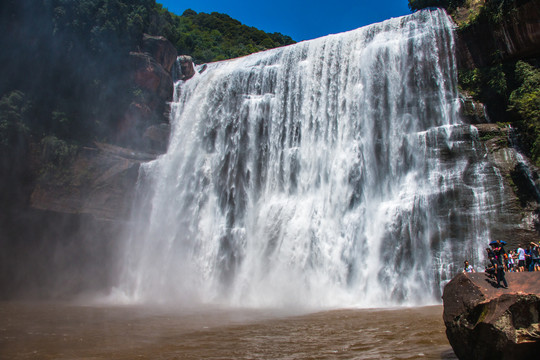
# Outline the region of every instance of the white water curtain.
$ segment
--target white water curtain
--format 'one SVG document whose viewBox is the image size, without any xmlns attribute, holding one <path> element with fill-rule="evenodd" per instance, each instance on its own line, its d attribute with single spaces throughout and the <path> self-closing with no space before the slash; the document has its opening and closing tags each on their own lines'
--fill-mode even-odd
<svg viewBox="0 0 540 360">
<path fill-rule="evenodd" d="M 497 194 L 487 192 L 481 183 L 489 171 L 477 153 L 474 130 L 460 122 L 451 21 L 443 10 L 427 10 L 341 34 L 333 35 L 228 61 L 209 64 L 205 71 L 186 82 L 178 82 L 171 115 L 172 133 L 168 153 L 143 167 L 131 230 L 126 237 L 119 291 L 133 301 L 217 302 L 235 306 L 272 307 L 296 306 L 387 306 L 403 304 L 431 304 L 439 301 L 441 284 L 451 277 L 464 256 L 477 258 L 489 231 L 490 210 Z"/>
</svg>

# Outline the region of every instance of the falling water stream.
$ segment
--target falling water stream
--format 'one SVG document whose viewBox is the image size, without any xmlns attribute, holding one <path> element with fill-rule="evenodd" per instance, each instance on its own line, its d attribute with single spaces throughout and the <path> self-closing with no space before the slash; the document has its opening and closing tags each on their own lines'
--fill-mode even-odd
<svg viewBox="0 0 540 360">
<path fill-rule="evenodd" d="M 481 249 L 489 234 L 489 223 L 501 193 L 484 187 L 493 170 L 483 159 L 475 128 L 461 122 L 457 90 L 452 21 L 443 10 L 427 10 L 344 33 L 325 37 L 230 60 L 209 64 L 190 80 L 177 82 L 171 117 L 172 131 L 168 153 L 142 166 L 130 232 L 126 235 L 122 275 L 112 297 L 127 302 L 163 302 L 210 303 L 246 307 L 372 307 L 439 304 L 442 285 L 454 275 L 464 258 L 481 259 Z"/>
</svg>

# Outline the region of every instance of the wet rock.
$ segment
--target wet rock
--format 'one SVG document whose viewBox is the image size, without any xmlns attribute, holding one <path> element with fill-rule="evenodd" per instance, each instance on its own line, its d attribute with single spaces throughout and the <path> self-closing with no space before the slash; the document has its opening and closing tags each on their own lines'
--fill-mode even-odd
<svg viewBox="0 0 540 360">
<path fill-rule="evenodd" d="M 153 125 L 147 128 L 145 132 L 143 137 L 149 141 L 149 147 L 153 150 L 159 152 L 165 152 L 167 148 L 170 134 L 170 124 L 160 124 L 158 125 Z"/>
<path fill-rule="evenodd" d="M 481 103 L 474 100 L 472 96 L 464 93 L 460 93 L 460 98 L 462 106 L 461 107 L 461 116 L 467 123 L 472 124 L 479 124 L 488 122 L 485 106 Z"/>
<path fill-rule="evenodd" d="M 491 154 L 500 150 L 510 148 L 509 137 L 511 132 L 511 128 L 502 126 L 492 123 L 481 123 L 474 126 L 477 128 L 479 137 L 487 148 L 489 154 Z M 501 167 L 506 167 L 506 164 L 498 160 L 497 164 Z"/>
<path fill-rule="evenodd" d="M 537 239 L 540 222 L 540 181 L 539 170 L 512 146 L 512 132 L 511 128 L 492 123 L 474 124 L 478 131 L 478 136 L 485 147 L 487 160 L 493 165 L 504 185 L 504 194 L 498 213 L 499 219 L 493 224 L 492 233 L 494 237 L 505 241 L 509 244 L 509 248 L 515 248 L 522 243 L 528 243 Z"/>
<path fill-rule="evenodd" d="M 83 148 L 72 163 L 58 170 L 47 179 L 41 179 L 35 187 L 30 199 L 30 205 L 31 209 L 50 211 L 67 214 L 88 214 L 97 219 L 114 220 L 123 220 L 127 219 L 135 189 L 140 163 L 155 159 L 154 155 L 106 144 L 96 144 L 98 148 Z"/>
<path fill-rule="evenodd" d="M 460 274 L 455 277 L 445 286 L 443 296 L 444 310 L 443 317 L 446 327 L 446 334 L 458 358 L 462 360 L 501 359 L 509 360 L 514 359 L 535 358 L 540 351 L 540 326 L 539 322 L 540 308 L 540 271 L 529 273 L 507 273 L 506 278 L 509 284 L 508 289 L 498 288 L 495 280 L 487 277 L 485 273 Z"/>
</svg>

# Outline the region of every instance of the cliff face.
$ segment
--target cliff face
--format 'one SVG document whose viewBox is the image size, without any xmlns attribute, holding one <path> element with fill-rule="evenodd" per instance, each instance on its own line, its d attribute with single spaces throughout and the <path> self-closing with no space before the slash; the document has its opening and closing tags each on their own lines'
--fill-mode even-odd
<svg viewBox="0 0 540 360">
<path fill-rule="evenodd" d="M 540 0 L 530 0 L 521 2 L 521 4 L 500 22 L 494 22 L 485 17 L 458 30 L 457 57 L 459 68 L 471 68 L 489 65 L 495 53 L 502 61 L 540 56 Z M 457 21 L 460 22 L 458 10 Z M 495 0 L 487 0 L 486 4 Z"/>
<path fill-rule="evenodd" d="M 172 99 L 173 91 L 172 71 L 176 56 L 176 51 L 172 44 L 162 37 L 145 36 L 141 50 L 130 54 L 131 66 L 128 70 L 127 82 L 124 86 L 126 94 L 119 94 L 123 99 L 133 91 L 131 103 L 117 121 L 112 139 L 116 138 L 116 145 L 97 143 L 92 147 L 81 148 L 70 162 L 58 164 L 45 163 L 39 146 L 29 139 L 20 147 L 26 150 L 23 157 L 16 159 L 0 157 L 3 162 L 10 161 L 15 163 L 12 183 L 25 182 L 16 189 L 6 192 L 1 201 L 6 204 L 0 215 L 0 299 L 19 298 L 57 298 L 69 297 L 83 290 L 98 291 L 106 287 L 114 280 L 112 276 L 119 254 L 118 240 L 122 235 L 132 204 L 141 163 L 154 159 L 157 155 L 166 151 L 169 134 L 168 115 L 168 102 Z"/>
<path fill-rule="evenodd" d="M 99 219 L 114 220 L 127 219 L 138 175 L 139 164 L 151 160 L 166 150 L 169 132 L 168 119 L 168 102 L 172 99 L 173 89 L 172 70 L 177 54 L 173 45 L 163 37 L 144 35 L 142 51 L 130 53 L 131 63 L 131 76 L 125 90 L 136 89 L 132 102 L 119 120 L 116 135 L 117 143 L 125 147 L 97 143 L 95 148 L 82 148 L 73 161 L 65 167 L 54 169 L 50 175 L 39 179 L 30 197 L 30 208 L 72 214 L 89 214 Z"/>
<path fill-rule="evenodd" d="M 539 213 L 540 205 L 540 173 L 538 168 L 528 162 L 526 158 L 517 151 L 512 145 L 513 132 L 511 128 L 505 126 L 489 123 L 475 124 L 478 131 L 478 135 L 484 146 L 486 157 L 502 179 L 504 186 L 504 198 L 499 206 L 499 222 L 492 224 L 491 231 L 492 238 L 507 241 L 510 250 L 521 244 L 526 244 L 537 239 L 540 225 Z"/>
<path fill-rule="evenodd" d="M 480 140 L 484 143 L 487 157 L 495 168 L 499 172 L 504 184 L 505 199 L 501 207 L 502 215 L 501 222 L 494 224 L 491 236 L 509 242 L 511 249 L 521 243 L 526 243 L 537 238 L 540 228 L 540 181 L 539 169 L 517 150 L 518 134 L 507 125 L 492 123 L 498 121 L 508 124 L 513 121 L 512 114 L 506 111 L 508 106 L 498 94 L 493 95 L 493 99 L 486 105 L 474 101 L 470 96 L 463 94 L 463 109 L 467 120 L 477 127 Z M 482 68 L 506 63 L 511 64 L 520 59 L 529 59 L 540 58 L 540 0 L 524 0 L 511 3 L 491 0 L 467 1 L 467 7 L 458 9 L 453 13 L 453 17 L 458 26 L 457 32 L 456 54 L 460 75 L 468 69 Z M 506 5 L 512 7 L 497 18 L 495 8 Z M 496 74 L 499 78 L 493 81 L 511 81 L 503 75 Z"/>
<path fill-rule="evenodd" d="M 172 100 L 173 90 L 172 68 L 177 56 L 176 48 L 165 38 L 144 34 L 142 51 L 130 53 L 131 71 L 130 83 L 126 85 L 126 90 L 133 89 L 133 98 L 130 105 L 118 123 L 116 137 L 118 143 L 130 148 L 151 152 L 164 152 L 167 145 L 166 141 L 161 143 L 155 141 L 147 136 L 146 132 L 148 128 L 167 123 L 169 111 L 168 102 Z"/>
<path fill-rule="evenodd" d="M 88 214 L 100 219 L 112 220 L 127 219 L 138 176 L 139 163 L 150 159 L 147 154 L 139 153 L 108 145 L 98 144 L 97 148 L 85 148 L 81 150 L 74 161 L 67 169 L 63 169 L 63 178 L 41 179 L 33 190 L 30 200 L 30 206 L 34 209 L 74 214 Z"/>
</svg>

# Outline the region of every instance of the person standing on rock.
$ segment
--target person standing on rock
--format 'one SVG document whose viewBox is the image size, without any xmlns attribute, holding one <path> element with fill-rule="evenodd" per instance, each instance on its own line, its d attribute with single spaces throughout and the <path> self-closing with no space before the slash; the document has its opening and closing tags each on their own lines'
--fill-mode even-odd
<svg viewBox="0 0 540 360">
<path fill-rule="evenodd" d="M 511 250 L 508 255 L 508 271 L 513 272 L 517 271 L 516 270 L 514 259 L 514 252 L 515 251 Z"/>
<path fill-rule="evenodd" d="M 496 246 L 494 247 L 498 248 L 498 251 L 503 262 L 504 270 L 507 271 L 508 271 L 508 255 L 503 245 L 507 243 L 500 240 L 497 240 Z"/>
<path fill-rule="evenodd" d="M 509 287 L 508 286 L 508 284 L 505 278 L 504 263 L 503 255 L 500 247 L 496 247 L 494 246 L 493 252 L 495 256 L 494 261 L 495 269 L 496 273 L 497 285 L 499 287 L 501 287 L 501 280 L 505 288 Z"/>
<path fill-rule="evenodd" d="M 529 243 L 525 249 L 525 267 L 526 271 L 533 271 L 532 267 L 531 269 L 532 259 L 532 247 Z"/>
<path fill-rule="evenodd" d="M 535 242 L 530 242 L 531 250 L 531 257 L 532 263 L 531 261 L 530 271 L 540 271 L 540 252 L 538 244 L 534 243 Z"/>
<path fill-rule="evenodd" d="M 518 260 L 518 272 L 524 272 L 525 270 L 525 251 L 522 247 L 521 244 L 516 251 L 517 252 Z"/>
<path fill-rule="evenodd" d="M 486 247 L 487 256 L 490 263 L 486 266 L 485 271 L 491 279 L 495 278 L 496 273 L 495 268 L 495 257 L 493 251 L 488 247 L 487 249 Z"/>
<path fill-rule="evenodd" d="M 464 262 L 464 268 L 463 273 L 475 273 L 475 271 L 472 265 L 471 266 L 467 260 L 465 261 Z"/>
</svg>

